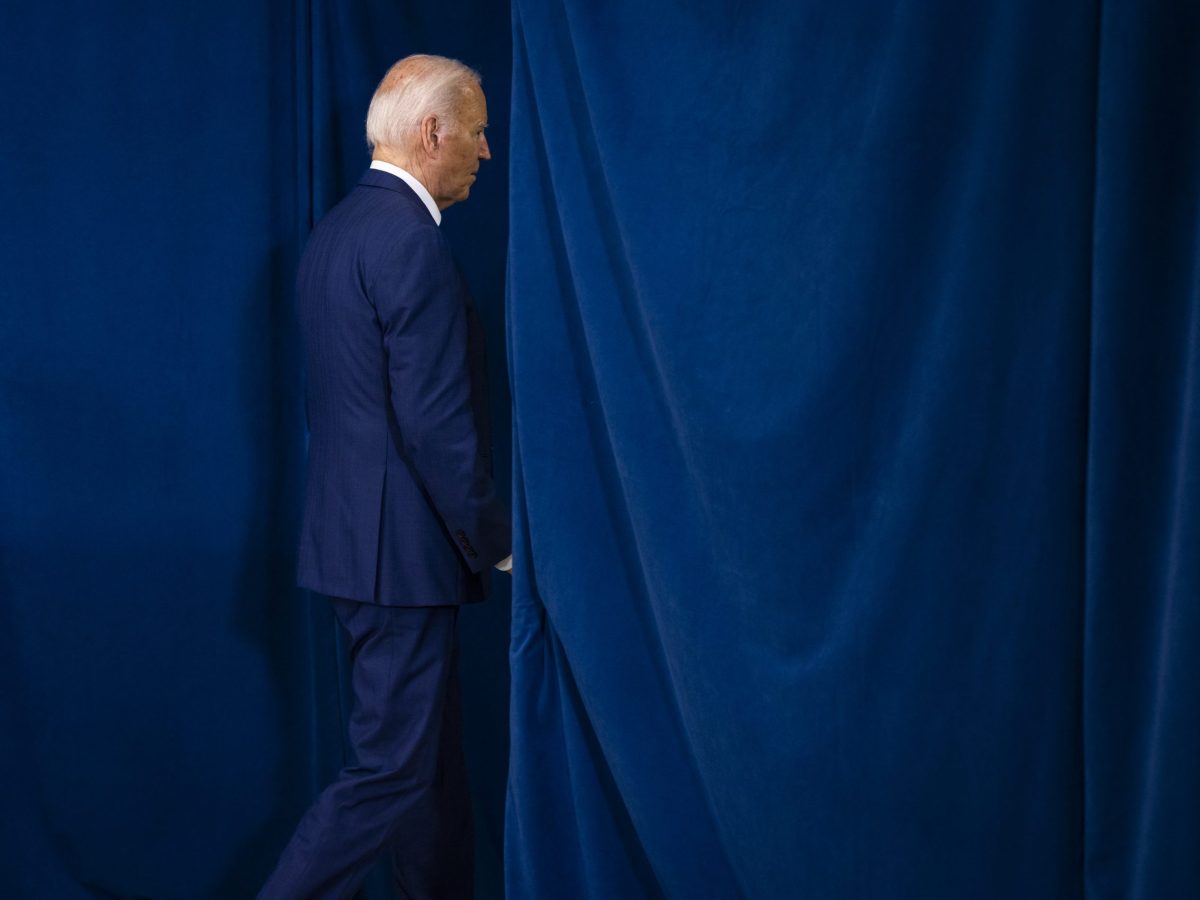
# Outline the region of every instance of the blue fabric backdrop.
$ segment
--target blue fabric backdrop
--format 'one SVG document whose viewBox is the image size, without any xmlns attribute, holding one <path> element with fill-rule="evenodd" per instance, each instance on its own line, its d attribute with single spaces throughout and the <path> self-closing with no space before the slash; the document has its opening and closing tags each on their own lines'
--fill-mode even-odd
<svg viewBox="0 0 1200 900">
<path fill-rule="evenodd" d="M 506 855 L 509 898 L 1051 898 L 1194 897 L 1200 890 L 1200 720 L 1197 528 L 1198 165 L 1200 23 L 1195 7 L 1171 2 L 652 3 L 515 2 L 509 302 L 518 534 L 512 640 L 513 715 Z"/>
<path fill-rule="evenodd" d="M 327 608 L 293 590 L 293 543 L 305 445 L 291 285 L 304 236 L 366 165 L 360 122 L 376 78 L 394 58 L 421 48 L 457 56 L 483 69 L 497 159 L 446 223 L 489 328 L 501 472 L 508 413 L 501 328 L 506 230 L 518 539 L 512 631 L 513 729 L 505 846 L 510 898 L 1188 898 L 1200 891 L 1200 718 L 1197 440 L 1200 328 L 1200 10 L 1171 0 L 981 4 L 518 2 L 513 17 L 511 204 L 507 192 L 508 8 L 489 4 L 221 0 L 200 6 L 66 3 L 0 7 L 0 338 L 0 894 L 30 899 L 250 897 L 312 795 L 342 762 L 339 645 Z M 504 595 L 463 617 L 468 754 L 478 807 L 480 897 L 497 896 L 505 740 Z"/>
<path fill-rule="evenodd" d="M 1200 534 L 1200 61 L 1200 4 L 1124 1 L 1103 3 L 1095 208 L 1088 481 L 1088 517 L 1084 705 L 1088 898 L 1171 898 L 1200 896 Z"/>
<path fill-rule="evenodd" d="M 311 224 L 339 198 L 369 162 L 361 126 L 374 84 L 393 60 L 417 49 L 457 56 L 481 69 L 490 102 L 498 160 L 483 170 L 470 203 L 448 211 L 445 221 L 489 332 L 500 472 L 509 467 L 503 321 L 507 178 L 504 161 L 510 64 L 506 5 L 273 0 L 218 3 L 6 4 L 0 7 L 0 211 L 0 766 L 5 811 L 0 823 L 0 896 L 53 900 L 80 898 L 232 898 L 253 896 L 310 799 L 343 762 L 337 630 L 324 601 L 294 590 L 294 548 L 305 448 L 301 374 L 292 302 L 296 261 Z M 501 593 L 462 618 L 468 758 L 476 799 L 480 897 L 499 897 L 507 716 L 507 595 Z"/>
</svg>

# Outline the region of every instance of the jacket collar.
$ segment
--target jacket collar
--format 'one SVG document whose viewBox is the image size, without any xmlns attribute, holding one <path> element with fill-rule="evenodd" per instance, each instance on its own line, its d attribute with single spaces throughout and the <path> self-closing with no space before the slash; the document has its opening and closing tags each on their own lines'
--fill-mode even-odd
<svg viewBox="0 0 1200 900">
<path fill-rule="evenodd" d="M 416 201 L 433 219 L 436 224 L 441 225 L 441 214 L 429 193 L 423 187 L 419 190 L 400 176 L 384 170 L 369 167 L 358 184 L 373 187 L 381 187 L 409 197 Z M 415 179 L 410 173 L 409 178 Z"/>
</svg>

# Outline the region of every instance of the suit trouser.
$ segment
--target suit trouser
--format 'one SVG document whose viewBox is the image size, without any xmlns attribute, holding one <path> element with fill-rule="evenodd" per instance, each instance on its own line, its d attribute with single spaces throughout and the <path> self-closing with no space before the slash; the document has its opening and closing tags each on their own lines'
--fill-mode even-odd
<svg viewBox="0 0 1200 900">
<path fill-rule="evenodd" d="M 461 711 L 457 672 L 457 607 L 387 607 L 333 599 L 335 613 L 349 635 L 354 707 L 348 730 L 355 760 L 320 795 L 301 821 L 260 896 L 260 900 L 330 900 L 353 897 L 373 863 L 390 853 L 397 896 L 409 900 L 459 900 L 473 895 L 473 841 L 469 795 L 462 745 Z"/>
</svg>

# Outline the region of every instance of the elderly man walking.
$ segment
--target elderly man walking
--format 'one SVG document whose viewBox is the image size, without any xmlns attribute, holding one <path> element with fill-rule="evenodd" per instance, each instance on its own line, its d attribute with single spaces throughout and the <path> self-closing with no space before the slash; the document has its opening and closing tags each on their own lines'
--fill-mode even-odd
<svg viewBox="0 0 1200 900">
<path fill-rule="evenodd" d="M 317 225 L 306 249 L 298 276 L 298 303 L 309 375 L 310 457 L 299 553 L 299 586 L 327 595 L 349 639 L 355 709 L 348 726 L 355 759 L 321 794 L 302 820 L 259 897 L 280 900 L 351 898 L 374 862 L 390 854 L 398 895 L 412 900 L 471 897 L 473 888 L 472 832 L 458 696 L 456 619 L 459 605 L 483 599 L 486 570 L 511 567 L 511 514 L 497 497 L 491 471 L 483 338 L 467 289 L 440 228 L 441 210 L 467 198 L 481 161 L 489 159 L 486 105 L 478 74 L 457 61 L 422 54 L 396 62 L 375 91 L 366 120 L 374 160 L 357 187 Z"/>
</svg>

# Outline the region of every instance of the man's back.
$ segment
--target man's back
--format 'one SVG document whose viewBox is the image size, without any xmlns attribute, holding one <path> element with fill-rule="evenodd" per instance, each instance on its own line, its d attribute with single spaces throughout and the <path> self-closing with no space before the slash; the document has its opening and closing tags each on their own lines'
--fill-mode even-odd
<svg viewBox="0 0 1200 900">
<path fill-rule="evenodd" d="M 301 586 L 333 596 L 391 605 L 444 605 L 482 599 L 480 571 L 508 554 L 508 516 L 491 489 L 483 341 L 468 293 L 439 228 L 417 194 L 394 175 L 370 169 L 359 185 L 317 225 L 306 249 L 298 278 L 298 305 L 308 364 L 308 412 L 311 435 L 308 484 L 300 546 L 299 579 Z"/>
</svg>

